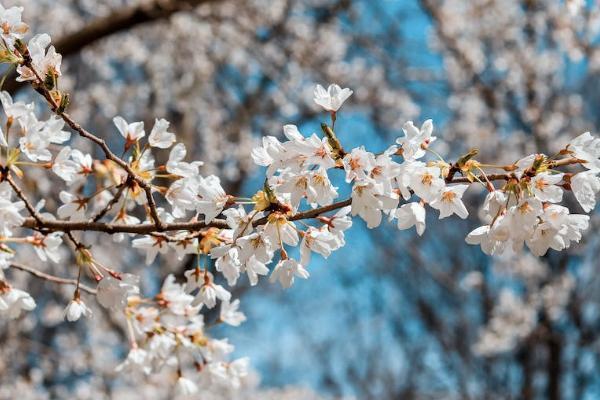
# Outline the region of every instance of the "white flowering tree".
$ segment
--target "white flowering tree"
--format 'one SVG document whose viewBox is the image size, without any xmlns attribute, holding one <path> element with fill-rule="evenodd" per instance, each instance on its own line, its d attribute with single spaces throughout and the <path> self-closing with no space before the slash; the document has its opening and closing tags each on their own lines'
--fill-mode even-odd
<svg viewBox="0 0 600 400">
<path fill-rule="evenodd" d="M 489 255 L 521 251 L 542 258 L 550 249 L 560 252 L 571 248 L 586 233 L 600 186 L 600 140 L 588 132 L 573 134 L 567 141 L 535 142 L 540 146 L 516 156 L 495 158 L 490 148 L 472 149 L 449 159 L 436 151 L 433 121 L 403 123 L 401 135 L 379 152 L 369 148 L 368 141 L 353 148 L 335 123 L 344 118 L 343 107 L 357 97 L 363 103 L 371 97 L 337 85 L 315 86 L 312 100 L 324 110 L 320 132 L 305 136 L 294 124 L 283 125 L 284 140 L 268 135 L 249 154 L 256 165 L 264 168 L 264 182 L 246 197 L 239 196 L 245 176 L 236 171 L 237 185 L 223 185 L 216 173 L 219 169 L 232 178 L 226 167 L 231 152 L 215 155 L 207 148 L 208 165 L 189 156 L 177 129 L 158 113 L 147 123 L 126 121 L 127 102 L 143 96 L 144 92 L 125 93 L 121 100 L 95 105 L 94 90 L 102 94 L 102 88 L 91 87 L 79 114 L 101 107 L 112 112 L 112 126 L 83 117 L 100 131 L 84 126 L 70 108 L 77 109 L 77 82 L 61 72 L 62 56 L 55 49 L 48 34 L 30 34 L 22 19 L 22 7 L 0 7 L 2 48 L 1 61 L 15 70 L 15 80 L 32 88 L 30 100 L 18 100 L 5 90 L 1 95 L 4 117 L 0 139 L 0 260 L 3 272 L 0 284 L 0 311 L 6 319 L 22 318 L 37 307 L 26 281 L 11 280 L 12 271 L 23 271 L 43 282 L 71 288 L 62 316 L 69 322 L 92 317 L 96 302 L 109 321 L 124 326 L 124 338 L 130 349 L 114 369 L 118 375 L 141 376 L 152 374 L 181 396 L 237 390 L 251 381 L 248 358 L 232 359 L 233 346 L 224 338 L 212 334 L 218 324 L 238 326 L 246 319 L 233 292 L 239 282 L 252 287 L 265 278 L 286 288 L 309 279 L 312 252 L 326 258 L 346 244 L 345 233 L 359 219 L 371 230 L 389 222 L 420 237 L 426 230 L 426 214 L 464 219 L 474 212 L 462 202 L 467 189 L 478 201 L 482 224 L 462 239 Z M 508 292 L 502 296 L 476 349 L 483 353 L 501 348 L 506 338 L 494 334 L 501 328 L 512 323 L 516 337 L 529 336 L 533 312 Z M 127 272 L 128 253 L 142 252 L 148 265 L 158 259 L 194 260 L 179 279 L 170 273 L 155 292 L 145 293 L 140 289 L 140 276 Z M 273 78 L 267 78 L 246 107 L 264 97 Z M 46 273 L 45 263 L 64 264 L 64 276 Z M 169 16 L 179 9 L 165 7 L 140 19 Z M 239 136 L 205 142 L 215 147 L 243 140 Z M 208 129 L 217 133 L 225 116 L 213 116 Z M 13 93 L 21 88 L 10 74 L 5 84 Z M 435 18 L 445 9 L 422 2 Z M 282 29 L 290 13 L 285 7 L 276 13 L 287 17 L 272 29 Z M 548 284 L 570 288 L 569 279 L 558 279 Z M 545 306 L 550 310 L 557 297 L 552 295 Z M 574 201 L 585 213 L 571 212 Z M 440 27 L 441 39 L 452 36 Z M 232 126 L 241 127 L 248 119 L 242 119 Z M 158 109 L 168 107 L 157 98 Z M 485 84 L 480 76 L 473 87 Z M 330 76 L 339 76 L 343 71 L 331 71 Z M 199 7 L 200 16 L 211 13 Z M 105 24 L 117 18 L 111 14 Z M 203 103 L 195 98 L 194 107 Z"/>
</svg>

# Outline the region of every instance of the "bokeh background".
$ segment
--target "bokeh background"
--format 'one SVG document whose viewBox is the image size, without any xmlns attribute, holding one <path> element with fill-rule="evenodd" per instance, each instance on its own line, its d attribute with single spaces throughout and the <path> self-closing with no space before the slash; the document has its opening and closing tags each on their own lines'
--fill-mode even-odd
<svg viewBox="0 0 600 400">
<path fill-rule="evenodd" d="M 261 171 L 252 165 L 250 151 L 263 135 L 282 136 L 282 124 L 295 123 L 306 136 L 328 118 L 312 101 L 313 84 L 334 82 L 355 91 L 338 116 L 337 131 L 346 148 L 362 144 L 377 152 L 393 142 L 405 121 L 434 118 L 437 151 L 453 159 L 475 146 L 485 162 L 512 162 L 535 151 L 551 154 L 586 129 L 597 133 L 600 79 L 600 12 L 591 0 L 577 13 L 561 0 L 5 0 L 2 4 L 25 6 L 24 18 L 35 32 L 48 32 L 64 57 L 62 87 L 72 94 L 71 114 L 83 125 L 109 141 L 117 135 L 110 121 L 116 114 L 151 125 L 155 117 L 166 117 L 194 159 L 206 161 L 202 173 L 220 175 L 229 194 L 251 195 L 261 183 Z M 326 260 L 315 257 L 310 267 L 311 278 L 285 290 L 266 281 L 249 291 L 243 284 L 233 290 L 249 320 L 241 328 L 216 330 L 236 345 L 236 356 L 250 356 L 258 377 L 255 398 L 296 399 L 341 398 L 372 399 L 600 399 L 600 326 L 597 217 L 593 215 L 590 230 L 581 244 L 561 253 L 551 251 L 539 260 L 525 253 L 492 258 L 463 242 L 467 233 L 479 224 L 477 209 L 483 198 L 475 190 L 466 197 L 471 214 L 468 220 L 429 221 L 426 233 L 421 237 L 388 224 L 369 231 L 359 219 L 347 236 L 347 246 Z M 0 322 L 0 398 L 57 398 L 86 399 L 171 398 L 159 378 L 137 381 L 117 376 L 112 370 L 127 351 L 122 322 L 94 306 L 94 319 L 71 324 L 62 321 L 62 311 L 72 291 L 27 279 L 21 272 L 12 272 L 11 280 L 23 283 L 38 301 L 38 310 L 15 323 Z M 90 236 L 95 252 L 117 269 L 143 274 L 145 293 L 156 293 L 163 278 L 171 272 L 179 276 L 195 261 L 167 257 L 145 268 L 141 254 L 100 237 Z M 54 210 L 57 186 L 42 172 L 28 182 Z M 27 102 L 35 98 L 31 90 L 7 80 L 4 88 Z M 67 261 L 42 268 L 62 276 L 73 271 Z M 570 209 L 581 212 L 574 201 Z"/>
</svg>

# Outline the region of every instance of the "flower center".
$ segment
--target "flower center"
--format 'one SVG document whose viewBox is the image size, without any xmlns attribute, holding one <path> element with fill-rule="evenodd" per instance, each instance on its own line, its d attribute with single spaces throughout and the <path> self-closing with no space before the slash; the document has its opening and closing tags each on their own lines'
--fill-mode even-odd
<svg viewBox="0 0 600 400">
<path fill-rule="evenodd" d="M 524 202 L 523 204 L 518 207 L 518 209 L 521 214 L 525 214 L 529 213 L 534 210 L 528 202 Z"/>
<path fill-rule="evenodd" d="M 433 175 L 429 174 L 431 173 L 426 172 L 422 177 L 421 180 L 422 184 L 427 186 L 431 186 L 433 179 Z"/>
<path fill-rule="evenodd" d="M 449 191 L 444 192 L 441 197 L 442 201 L 445 202 L 449 203 L 453 201 L 457 196 L 454 192 L 449 190 Z"/>
<path fill-rule="evenodd" d="M 548 183 L 543 179 L 538 179 L 535 183 L 536 190 L 537 189 L 543 191 L 548 185 Z"/>
</svg>

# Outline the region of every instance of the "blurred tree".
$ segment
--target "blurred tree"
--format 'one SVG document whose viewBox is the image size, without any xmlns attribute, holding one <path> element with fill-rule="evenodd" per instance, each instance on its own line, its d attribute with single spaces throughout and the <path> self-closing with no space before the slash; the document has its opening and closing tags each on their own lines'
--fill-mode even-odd
<svg viewBox="0 0 600 400">
<path fill-rule="evenodd" d="M 205 173 L 219 172 L 229 192 L 244 193 L 243 182 L 253 173 L 249 151 L 262 134 L 279 134 L 282 121 L 314 127 L 317 109 L 311 104 L 311 83 L 335 81 L 356 89 L 350 121 L 341 122 L 347 132 L 362 125 L 376 143 L 395 137 L 404 120 L 433 116 L 444 122 L 437 132 L 454 157 L 475 146 L 483 150 L 482 160 L 513 162 L 516 154 L 557 151 L 574 134 L 593 128 L 598 119 L 596 85 L 600 59 L 597 47 L 600 16 L 596 8 L 586 8 L 573 16 L 563 3 L 549 0 L 421 0 L 417 1 L 283 0 L 178 0 L 153 1 L 22 0 L 4 2 L 25 6 L 26 21 L 57 38 L 56 47 L 64 56 L 64 86 L 75 95 L 70 111 L 80 122 L 111 138 L 115 113 L 150 123 L 155 116 L 168 118 L 195 158 L 206 161 Z M 335 258 L 341 266 L 324 274 L 319 303 L 307 303 L 315 294 L 304 291 L 271 295 L 294 315 L 318 308 L 320 316 L 308 316 L 324 326 L 322 335 L 300 324 L 307 319 L 279 316 L 277 320 L 295 330 L 305 357 L 293 360 L 299 370 L 310 369 L 319 390 L 336 395 L 353 395 L 359 398 L 593 398 L 598 396 L 596 336 L 600 330 L 594 256 L 598 249 L 595 238 L 569 252 L 548 255 L 540 262 L 524 256 L 494 260 L 463 244 L 464 235 L 476 225 L 476 217 L 430 229 L 423 238 L 361 230 L 351 240 L 369 242 L 356 255 L 365 264 L 348 268 L 341 253 Z M 42 312 L 22 320 L 19 329 L 2 325 L 1 396 L 98 398 L 93 393 L 132 399 L 126 382 L 116 381 L 112 370 L 119 355 L 92 351 L 99 346 L 119 347 L 119 323 L 98 309 L 95 318 L 75 329 L 62 323 L 62 305 L 71 292 L 48 288 L 40 281 L 30 291 L 43 303 Z M 266 351 L 262 356 L 267 384 L 286 383 L 289 363 Z M 183 271 L 191 259 L 175 265 L 157 264 L 145 273 L 150 289 L 154 276 Z M 115 253 L 105 246 L 105 259 L 135 268 L 141 261 L 136 255 Z M 46 199 L 57 198 L 51 182 L 29 180 Z M 169 398 L 161 382 L 154 382 L 139 395 Z M 257 326 L 243 335 L 260 337 L 266 328 Z M 6 89 L 21 96 L 27 89 L 13 84 Z M 270 304 L 251 296 L 247 306 Z M 312 398 L 317 395 L 302 393 L 295 398 Z"/>
</svg>

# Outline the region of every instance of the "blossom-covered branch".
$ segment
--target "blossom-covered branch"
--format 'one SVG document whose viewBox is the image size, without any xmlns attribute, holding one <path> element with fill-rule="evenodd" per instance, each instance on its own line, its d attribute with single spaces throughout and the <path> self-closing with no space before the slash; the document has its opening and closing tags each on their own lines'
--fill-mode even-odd
<svg viewBox="0 0 600 400">
<path fill-rule="evenodd" d="M 225 356 L 234 350 L 226 341 L 210 338 L 201 310 L 220 306 L 219 322 L 237 326 L 246 319 L 230 292 L 217 282 L 222 278 L 233 287 L 244 273 L 252 287 L 264 276 L 288 289 L 299 279 L 308 279 L 312 253 L 326 257 L 346 244 L 345 234 L 357 216 L 371 229 L 380 226 L 385 218 L 402 230 L 414 227 L 419 236 L 425 231 L 427 210 L 436 209 L 440 220 L 455 214 L 464 220 L 470 214 L 461 199 L 471 186 L 486 194 L 480 213 L 484 223 L 465 238 L 468 244 L 478 244 L 486 254 L 499 254 L 509 247 L 518 252 L 526 247 L 537 257 L 552 249 L 561 251 L 580 241 L 590 218 L 584 214 L 573 214 L 562 204 L 564 192 L 571 191 L 585 212 L 593 210 L 600 187 L 600 140 L 586 132 L 572 140 L 555 155 L 533 154 L 503 166 L 480 162 L 474 149 L 451 163 L 434 150 L 433 121 L 427 120 L 419 127 L 409 120 L 395 143 L 377 154 L 361 145 L 350 150 L 336 127 L 341 107 L 354 93 L 333 83 L 327 89 L 317 84 L 313 100 L 326 111 L 330 122 L 321 124 L 322 134 L 303 135 L 295 125 L 283 126 L 284 141 L 269 135 L 252 152 L 253 161 L 267 171 L 263 185 L 249 198 L 226 193 L 217 175 L 201 175 L 202 161 L 186 161 L 187 151 L 165 119 L 157 118 L 147 137 L 144 122 L 129 122 L 117 115 L 112 119 L 123 147 L 117 151 L 110 148 L 115 140 L 105 140 L 81 126 L 67 112 L 71 96 L 60 89 L 61 57 L 50 44 L 49 35 L 36 35 L 25 44 L 26 25 L 21 21 L 21 7 L 0 8 L 2 61 L 16 66 L 19 81 L 29 82 L 45 101 L 53 114 L 48 120 L 39 120 L 32 103 L 15 102 L 5 91 L 0 96 L 6 119 L 0 140 L 0 266 L 8 268 L 21 247 L 31 247 L 42 261 L 59 262 L 63 238 L 69 239 L 77 268 L 77 279 L 65 280 L 31 269 L 20 268 L 48 281 L 75 284 L 74 296 L 65 309 L 65 318 L 71 322 L 92 314 L 81 297 L 82 281 L 87 276 L 97 282 L 96 299 L 102 306 L 123 316 L 127 324 L 131 352 L 118 369 L 145 372 L 176 368 L 178 387 L 185 393 L 193 393 L 199 380 L 236 387 L 247 373 L 247 358 L 229 362 Z M 144 252 L 149 265 L 160 255 L 173 253 L 180 259 L 188 255 L 196 257 L 196 266 L 185 272 L 185 285 L 169 275 L 157 296 L 142 297 L 137 277 L 100 262 L 92 247 L 73 233 L 94 231 L 108 234 L 118 241 Z M 32 201 L 20 183 L 33 167 L 49 170 L 66 184 L 59 196 L 61 205 L 54 212 L 44 211 L 45 203 Z M 13 318 L 36 306 L 28 293 L 12 287 L 3 275 L 0 284 L 0 311 Z M 66 144 L 72 139 L 66 125 L 82 139 L 100 147 L 105 158 L 94 160 L 92 155 Z M 352 195 L 343 201 L 334 182 L 346 185 Z M 157 154 L 168 155 L 166 163 L 157 165 Z M 299 257 L 289 254 L 298 248 Z"/>
</svg>

